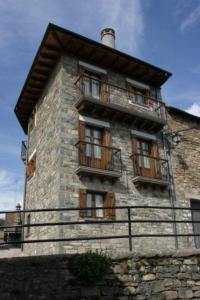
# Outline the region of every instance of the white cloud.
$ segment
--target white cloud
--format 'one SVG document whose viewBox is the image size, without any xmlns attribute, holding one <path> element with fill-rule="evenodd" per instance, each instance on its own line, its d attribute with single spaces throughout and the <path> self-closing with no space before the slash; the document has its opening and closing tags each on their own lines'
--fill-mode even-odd
<svg viewBox="0 0 200 300">
<path fill-rule="evenodd" d="M 15 209 L 15 206 L 17 202 L 18 202 L 22 203 L 23 197 L 22 189 L 23 185 L 23 181 L 22 178 L 19 179 L 17 174 L 10 172 L 7 170 L 0 168 L 0 210 Z"/>
<path fill-rule="evenodd" d="M 193 103 L 186 111 L 189 113 L 200 117 L 200 103 Z"/>
<path fill-rule="evenodd" d="M 101 12 L 103 20 L 102 26 L 107 27 L 111 27 L 115 29 L 117 38 L 117 47 L 121 49 L 134 55 L 138 55 L 143 38 L 144 28 L 144 22 L 141 4 L 140 0 L 125 1 L 123 0 L 112 0 L 108 1 L 104 0 L 100 2 L 101 4 Z"/>
<path fill-rule="evenodd" d="M 183 32 L 184 31 L 188 28 L 197 24 L 200 19 L 200 5 L 199 5 L 194 9 L 185 17 L 180 26 L 180 30 Z"/>
</svg>

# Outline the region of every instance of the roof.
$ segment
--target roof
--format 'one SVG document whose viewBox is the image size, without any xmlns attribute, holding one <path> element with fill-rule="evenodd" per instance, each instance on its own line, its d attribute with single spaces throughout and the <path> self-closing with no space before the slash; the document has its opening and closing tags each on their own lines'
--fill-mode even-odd
<svg viewBox="0 0 200 300">
<path fill-rule="evenodd" d="M 159 68 L 129 55 L 90 39 L 65 29 L 50 23 L 47 28 L 42 41 L 27 77 L 15 108 L 16 115 L 25 133 L 27 133 L 28 121 L 30 115 L 41 94 L 48 79 L 51 73 L 62 53 L 65 52 L 78 57 L 86 61 L 92 62 L 97 65 L 106 67 L 122 73 L 136 80 L 158 87 L 162 85 L 172 74 L 165 70 Z"/>
<path fill-rule="evenodd" d="M 187 118 L 191 120 L 191 121 L 200 122 L 200 117 L 196 116 L 185 111 L 175 107 L 171 106 L 167 106 L 167 109 L 169 113 L 176 114 L 177 116 L 177 114 L 184 118 Z"/>
</svg>

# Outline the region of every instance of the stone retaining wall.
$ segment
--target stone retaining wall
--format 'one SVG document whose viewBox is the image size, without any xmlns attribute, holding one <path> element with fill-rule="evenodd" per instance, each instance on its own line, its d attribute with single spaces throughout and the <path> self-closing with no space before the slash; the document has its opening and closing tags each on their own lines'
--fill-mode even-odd
<svg viewBox="0 0 200 300">
<path fill-rule="evenodd" d="M 9 258 L 0 260 L 0 272 L 1 276 L 0 287 L 0 299 L 5 300 L 39 299 L 43 300 L 47 299 L 84 300 L 96 300 L 100 299 L 105 300 L 122 300 L 139 299 L 153 300 L 194 299 L 200 299 L 200 252 L 184 253 L 154 255 L 148 255 L 141 257 L 133 255 L 114 259 L 112 265 L 108 270 L 101 282 L 97 282 L 95 286 L 90 287 L 81 285 L 70 273 L 68 266 L 69 261 L 73 256 L 61 255 L 31 257 Z"/>
</svg>

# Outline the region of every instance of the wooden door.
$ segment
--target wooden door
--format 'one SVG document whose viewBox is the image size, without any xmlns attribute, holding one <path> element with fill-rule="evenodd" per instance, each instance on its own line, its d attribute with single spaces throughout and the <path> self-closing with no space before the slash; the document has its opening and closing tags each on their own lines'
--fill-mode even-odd
<svg viewBox="0 0 200 300">
<path fill-rule="evenodd" d="M 85 133 L 85 139 L 86 145 L 85 154 L 86 158 L 87 166 L 95 168 L 101 168 L 102 154 L 102 146 L 101 148 L 102 142 L 102 133 L 101 129 L 89 126 L 86 126 Z"/>
<path fill-rule="evenodd" d="M 195 244 L 196 248 L 200 248 L 200 223 L 193 223 L 193 230 L 194 234 L 199 234 L 199 236 L 195 236 L 194 239 Z M 198 211 L 199 210 L 194 211 L 196 210 L 192 211 L 192 220 L 195 221 L 200 221 L 200 210 Z M 192 200 L 191 203 L 191 208 L 196 209 L 200 209 L 200 201 L 198 201 Z"/>
<path fill-rule="evenodd" d="M 137 160 L 138 168 L 140 171 L 140 175 L 146 177 L 152 177 L 152 172 L 150 156 L 150 144 L 146 141 L 142 140 L 138 140 L 137 145 Z"/>
</svg>

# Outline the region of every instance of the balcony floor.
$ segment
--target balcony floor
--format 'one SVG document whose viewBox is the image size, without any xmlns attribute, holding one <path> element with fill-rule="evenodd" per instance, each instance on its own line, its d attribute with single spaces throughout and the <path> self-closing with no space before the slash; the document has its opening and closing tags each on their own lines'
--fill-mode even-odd
<svg viewBox="0 0 200 300">
<path fill-rule="evenodd" d="M 85 166 L 79 166 L 76 171 L 76 174 L 82 176 L 86 176 L 99 177 L 103 179 L 108 179 L 115 180 L 121 177 L 121 172 L 117 171 L 112 171 L 101 169 L 93 168 Z"/>
<path fill-rule="evenodd" d="M 166 121 L 159 118 L 160 117 L 155 117 L 151 115 L 147 112 L 139 112 L 133 109 L 135 108 L 130 109 L 117 104 L 106 102 L 99 100 L 86 96 L 81 96 L 77 103 L 75 105 L 79 113 L 89 116 L 100 118 L 108 118 L 111 120 L 118 120 L 121 122 L 126 122 L 131 126 L 135 126 L 142 130 L 147 130 L 150 132 L 158 132 L 163 128 L 166 123 Z"/>
<path fill-rule="evenodd" d="M 153 178 L 140 176 L 137 176 L 133 178 L 133 183 L 134 183 L 139 186 L 142 185 L 147 184 L 151 185 L 155 185 L 159 186 L 166 187 L 169 185 L 169 181 L 160 179 Z"/>
</svg>

